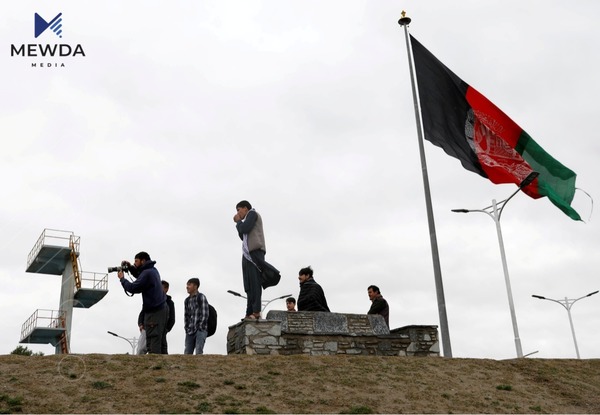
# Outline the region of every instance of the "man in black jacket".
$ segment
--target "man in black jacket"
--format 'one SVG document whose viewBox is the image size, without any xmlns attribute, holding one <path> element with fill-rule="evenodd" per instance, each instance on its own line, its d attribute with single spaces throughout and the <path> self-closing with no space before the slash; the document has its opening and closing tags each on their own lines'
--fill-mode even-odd
<svg viewBox="0 0 600 415">
<path fill-rule="evenodd" d="M 162 354 L 168 354 L 168 346 L 166 338 L 167 333 L 171 331 L 174 326 L 175 322 L 175 308 L 174 303 L 171 296 L 167 294 L 169 289 L 169 283 L 165 280 L 161 281 L 164 292 L 166 296 L 166 302 L 168 309 L 168 316 L 166 326 L 166 330 L 164 334 L 164 338 L 162 344 Z"/>
<path fill-rule="evenodd" d="M 374 285 L 368 286 L 368 293 L 369 299 L 373 302 L 367 314 L 379 314 L 383 316 L 387 326 L 389 327 L 389 307 L 387 302 L 382 296 L 378 287 Z"/>
<path fill-rule="evenodd" d="M 166 337 L 168 332 L 170 332 L 173 327 L 175 323 L 175 308 L 174 303 L 171 296 L 167 294 L 169 289 L 169 283 L 165 280 L 161 281 L 164 292 L 166 296 L 166 302 L 168 309 L 168 314 L 167 318 L 166 329 L 163 340 L 161 344 L 161 354 L 168 354 L 168 345 Z M 144 319 L 144 311 L 142 310 L 138 317 L 138 325 L 140 332 L 145 329 L 143 323 Z"/>
<path fill-rule="evenodd" d="M 314 280 L 312 267 L 303 268 L 299 271 L 300 291 L 297 303 L 298 311 L 322 311 L 329 312 L 329 310 L 325 296 L 321 286 Z"/>
<path fill-rule="evenodd" d="M 143 305 L 142 309 L 144 314 L 143 326 L 146 332 L 147 349 L 149 353 L 160 354 L 162 351 L 162 343 L 166 329 L 168 309 L 166 302 L 166 296 L 162 286 L 159 272 L 154 266 L 156 262 L 151 260 L 149 254 L 143 251 L 135 255 L 133 267 L 127 260 L 122 263 L 127 265 L 129 271 L 136 280 L 131 282 L 124 278 L 123 271 L 119 271 L 117 275 L 125 291 L 133 294 L 138 293 L 142 293 Z"/>
</svg>

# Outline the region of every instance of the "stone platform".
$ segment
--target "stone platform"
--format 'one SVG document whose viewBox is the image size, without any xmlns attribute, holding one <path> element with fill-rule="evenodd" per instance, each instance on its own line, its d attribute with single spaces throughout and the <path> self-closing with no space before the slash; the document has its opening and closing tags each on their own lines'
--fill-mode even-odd
<svg viewBox="0 0 600 415">
<path fill-rule="evenodd" d="M 246 320 L 229 327 L 227 339 L 227 354 L 238 354 L 291 355 L 296 354 L 319 355 L 335 355 L 339 354 L 356 355 L 413 356 L 440 356 L 437 326 L 429 325 L 411 325 L 389 330 L 382 316 L 378 315 L 348 314 L 321 312 L 292 312 L 273 310 L 268 313 L 266 319 L 256 320 Z"/>
</svg>

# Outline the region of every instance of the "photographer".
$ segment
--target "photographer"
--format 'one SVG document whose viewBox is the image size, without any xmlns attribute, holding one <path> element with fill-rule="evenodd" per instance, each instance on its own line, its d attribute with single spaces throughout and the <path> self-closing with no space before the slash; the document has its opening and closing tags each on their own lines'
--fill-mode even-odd
<svg viewBox="0 0 600 415">
<path fill-rule="evenodd" d="M 142 293 L 143 305 L 142 310 L 144 314 L 143 321 L 143 325 L 146 332 L 147 347 L 148 353 L 160 354 L 162 350 L 162 343 L 165 338 L 166 325 L 168 316 L 168 309 L 166 303 L 166 296 L 162 286 L 159 272 L 154 266 L 156 262 L 151 260 L 149 254 L 145 252 L 140 252 L 135 257 L 133 266 L 127 261 L 122 262 L 123 271 L 120 269 L 117 275 L 125 291 L 133 294 L 138 293 Z M 136 279 L 133 283 L 124 278 L 123 270 L 129 271 Z"/>
</svg>

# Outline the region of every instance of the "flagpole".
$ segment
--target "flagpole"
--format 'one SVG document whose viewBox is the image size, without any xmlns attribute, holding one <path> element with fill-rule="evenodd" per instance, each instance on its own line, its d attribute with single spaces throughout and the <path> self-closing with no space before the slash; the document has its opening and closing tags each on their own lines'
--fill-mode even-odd
<svg viewBox="0 0 600 415">
<path fill-rule="evenodd" d="M 428 221 L 430 236 L 430 240 L 434 271 L 434 275 L 437 297 L 443 351 L 444 357 L 452 357 L 452 353 L 446 312 L 446 308 L 437 241 L 428 175 L 424 149 L 420 110 L 418 104 L 410 45 L 407 28 L 411 21 L 410 17 L 406 17 L 404 10 L 398 24 L 404 28 L 409 66 L 414 106 L 420 155 Z"/>
</svg>

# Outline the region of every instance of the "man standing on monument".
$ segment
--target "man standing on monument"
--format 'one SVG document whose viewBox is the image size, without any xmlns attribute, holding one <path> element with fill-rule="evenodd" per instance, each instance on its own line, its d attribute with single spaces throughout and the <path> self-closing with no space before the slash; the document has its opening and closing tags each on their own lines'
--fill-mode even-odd
<svg viewBox="0 0 600 415">
<path fill-rule="evenodd" d="M 239 237 L 242 241 L 242 249 L 243 253 L 242 262 L 242 266 L 244 289 L 247 296 L 247 303 L 245 319 L 260 319 L 260 315 L 262 306 L 261 299 L 262 295 L 261 274 L 261 269 L 263 269 L 265 262 L 266 247 L 262 219 L 260 215 L 251 205 L 248 201 L 242 200 L 236 206 L 237 213 L 233 217 Z"/>
</svg>

